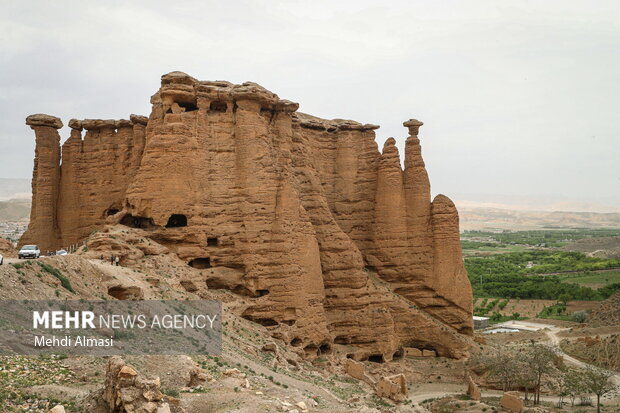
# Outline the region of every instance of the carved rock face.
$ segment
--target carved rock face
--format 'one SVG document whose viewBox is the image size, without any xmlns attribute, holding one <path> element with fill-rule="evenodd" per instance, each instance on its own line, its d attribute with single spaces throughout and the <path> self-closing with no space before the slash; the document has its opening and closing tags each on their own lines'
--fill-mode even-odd
<svg viewBox="0 0 620 413">
<path fill-rule="evenodd" d="M 59 137 L 53 126 L 35 126 L 37 137 L 32 222 L 21 243 L 37 242 L 45 249 L 61 248 L 81 241 L 105 224 L 120 224 L 137 229 L 193 267 L 203 271 L 212 284 L 252 298 L 243 316 L 268 328 L 310 358 L 329 351 L 334 344 L 355 345 L 352 357 L 359 360 L 371 357 L 385 361 L 402 352 L 402 346 L 436 351 L 441 356 L 462 357 L 469 346 L 462 334 L 472 334 L 471 288 L 464 271 L 458 237 L 458 214 L 451 201 L 442 196 L 431 202 L 430 187 L 417 134 L 422 122 L 406 121 L 411 134 L 407 140 L 404 172 L 394 140 L 388 140 L 382 154 L 378 152 L 374 132 L 379 126 L 346 120 L 326 120 L 296 112 L 298 104 L 284 100 L 253 82 L 236 85 L 222 81 L 199 81 L 179 71 L 162 76 L 162 87 L 151 99 L 153 108 L 149 119 L 132 115 L 129 120 L 71 120 L 71 137 L 62 145 L 62 167 L 60 163 Z M 234 279 L 219 280 L 222 268 L 236 274 Z"/>
</svg>

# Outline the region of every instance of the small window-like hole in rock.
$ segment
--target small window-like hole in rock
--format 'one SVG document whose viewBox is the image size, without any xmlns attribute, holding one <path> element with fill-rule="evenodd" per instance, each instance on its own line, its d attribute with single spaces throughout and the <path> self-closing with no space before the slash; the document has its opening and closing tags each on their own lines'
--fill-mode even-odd
<svg viewBox="0 0 620 413">
<path fill-rule="evenodd" d="M 119 209 L 113 208 L 109 208 L 106 212 L 106 216 L 111 216 L 117 214 L 119 211 Z"/>
<path fill-rule="evenodd" d="M 167 108 L 166 114 L 172 114 L 173 112 L 171 108 L 169 108 L 168 110 Z"/>
<path fill-rule="evenodd" d="M 365 269 L 366 272 L 377 272 L 377 270 L 375 266 L 367 265 L 366 265 L 364 269 Z"/>
<path fill-rule="evenodd" d="M 166 228 L 183 227 L 187 226 L 187 218 L 185 215 L 179 214 L 174 214 L 170 216 L 166 225 Z"/>
<path fill-rule="evenodd" d="M 265 289 L 259 289 L 261 290 L 256 290 L 256 295 L 257 293 L 258 297 L 261 297 L 269 294 L 269 290 Z"/>
<path fill-rule="evenodd" d="M 214 237 L 210 237 L 208 238 L 207 239 L 207 246 L 217 246 L 219 243 L 218 238 Z"/>
<path fill-rule="evenodd" d="M 292 346 L 297 347 L 301 345 L 302 344 L 302 340 L 299 338 L 293 338 L 290 343 L 291 345 Z"/>
<path fill-rule="evenodd" d="M 119 300 L 137 300 L 143 298 L 143 292 L 141 288 L 136 286 L 122 286 L 118 285 L 114 286 L 108 288 L 108 295 L 109 295 Z"/>
<path fill-rule="evenodd" d="M 398 349 L 393 355 L 393 359 L 399 359 L 403 358 L 404 352 L 403 348 Z"/>
<path fill-rule="evenodd" d="M 384 363 L 384 360 L 383 355 L 379 354 L 373 354 L 368 357 L 368 361 L 376 363 Z"/>
<path fill-rule="evenodd" d="M 350 353 L 346 355 L 346 358 L 349 359 L 353 359 L 353 354 Z"/>
<path fill-rule="evenodd" d="M 196 111 L 198 108 L 195 102 L 179 102 L 177 103 L 180 107 L 185 108 L 185 112 L 187 112 Z"/>
<path fill-rule="evenodd" d="M 133 228 L 148 229 L 156 226 L 151 218 L 137 216 L 134 216 L 130 214 L 126 214 L 120 222 L 123 225 L 128 226 Z"/>
<path fill-rule="evenodd" d="M 321 344 L 318 349 L 318 353 L 319 355 L 328 354 L 331 352 L 331 346 L 327 343 L 323 343 L 325 344 Z"/>
<path fill-rule="evenodd" d="M 209 257 L 204 257 L 202 258 L 196 258 L 190 261 L 189 261 L 188 265 L 194 268 L 199 269 L 206 269 L 211 268 L 211 261 Z"/>
<path fill-rule="evenodd" d="M 313 356 L 317 355 L 317 351 L 318 349 L 316 345 L 312 344 L 308 345 L 303 349 L 307 356 Z"/>
<path fill-rule="evenodd" d="M 282 323 L 287 325 L 290 326 L 294 325 L 296 322 L 296 320 L 282 320 Z"/>
<path fill-rule="evenodd" d="M 263 318 L 258 318 L 253 320 L 251 320 L 263 326 L 274 326 L 278 325 L 277 321 L 273 320 L 275 319 Z"/>
<path fill-rule="evenodd" d="M 225 102 L 219 101 L 214 101 L 210 103 L 210 106 L 209 111 L 212 112 L 222 113 L 227 111 L 227 105 Z"/>
</svg>

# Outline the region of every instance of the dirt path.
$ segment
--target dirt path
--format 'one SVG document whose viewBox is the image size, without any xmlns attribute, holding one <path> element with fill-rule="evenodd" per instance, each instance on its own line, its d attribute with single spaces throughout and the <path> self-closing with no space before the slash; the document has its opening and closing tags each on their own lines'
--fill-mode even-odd
<svg viewBox="0 0 620 413">
<path fill-rule="evenodd" d="M 225 359 L 233 364 L 238 363 L 244 364 L 252 369 L 259 375 L 262 373 L 266 377 L 273 376 L 275 381 L 288 385 L 290 389 L 298 389 L 303 393 L 307 393 L 313 396 L 319 396 L 331 407 L 341 407 L 346 403 L 331 392 L 325 388 L 310 382 L 301 380 L 286 374 L 280 373 L 242 354 L 232 351 L 225 345 L 221 357 Z"/>
<path fill-rule="evenodd" d="M 561 350 L 560 345 L 561 338 L 557 336 L 558 332 L 569 330 L 568 328 L 558 328 L 556 327 L 552 329 L 549 329 L 545 332 L 549 338 L 552 345 L 556 348 L 556 352 L 567 362 L 578 367 L 582 368 L 586 368 L 592 366 L 565 353 Z M 610 379 L 615 386 L 620 386 L 620 374 L 614 374 Z"/>
</svg>

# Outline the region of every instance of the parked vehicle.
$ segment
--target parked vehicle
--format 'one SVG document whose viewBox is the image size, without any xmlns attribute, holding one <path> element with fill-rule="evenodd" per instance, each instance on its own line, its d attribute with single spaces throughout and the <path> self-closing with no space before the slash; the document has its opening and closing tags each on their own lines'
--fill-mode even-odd
<svg viewBox="0 0 620 413">
<path fill-rule="evenodd" d="M 18 254 L 18 258 L 20 259 L 25 258 L 23 259 L 30 258 L 38 258 L 42 255 L 41 254 L 39 247 L 35 245 L 25 245 L 19 250 Z"/>
<path fill-rule="evenodd" d="M 68 252 L 65 250 L 59 250 L 55 252 L 55 255 L 61 256 L 68 255 Z"/>
</svg>

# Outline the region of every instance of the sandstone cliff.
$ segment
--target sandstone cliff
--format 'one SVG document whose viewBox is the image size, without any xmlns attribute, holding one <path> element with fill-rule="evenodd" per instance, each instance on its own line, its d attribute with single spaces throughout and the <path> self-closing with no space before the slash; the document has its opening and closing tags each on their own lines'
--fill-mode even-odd
<svg viewBox="0 0 620 413">
<path fill-rule="evenodd" d="M 46 251 L 77 243 L 108 223 L 140 228 L 152 240 L 203 273 L 204 281 L 210 288 L 226 288 L 251 298 L 252 304 L 245 309 L 244 317 L 272 329 L 273 335 L 305 351 L 309 358 L 328 351 L 335 345 L 350 346 L 352 359 L 388 360 L 401 355 L 403 346 L 434 350 L 441 356 L 460 357 L 467 353 L 468 342 L 463 335 L 472 335 L 472 293 L 462 262 L 458 230 L 458 215 L 453 203 L 442 194 L 431 201 L 430 186 L 422 158 L 418 131 L 422 123 L 412 119 L 404 123 L 408 130 L 403 171 L 394 139 L 388 139 L 381 154 L 375 142 L 374 125 L 342 120 L 325 120 L 297 112 L 298 105 L 278 96 L 256 84 L 200 81 L 178 71 L 163 76 L 160 90 L 151 98 L 153 109 L 148 119 L 133 115 L 127 120 L 70 120 L 71 136 L 62 146 L 62 159 L 57 129 L 63 125 L 58 118 L 35 114 L 26 120 L 35 131 L 37 142 L 33 180 L 33 203 L 31 223 L 21 242 L 36 242 Z"/>
</svg>

